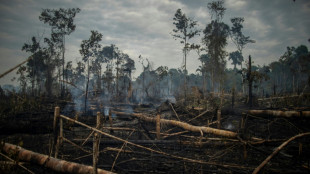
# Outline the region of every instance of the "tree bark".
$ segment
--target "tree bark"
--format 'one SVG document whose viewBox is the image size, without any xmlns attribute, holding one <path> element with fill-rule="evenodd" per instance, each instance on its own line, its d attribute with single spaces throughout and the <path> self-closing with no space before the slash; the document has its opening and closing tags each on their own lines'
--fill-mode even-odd
<svg viewBox="0 0 310 174">
<path fill-rule="evenodd" d="M 69 173 L 81 174 L 88 173 L 92 173 L 93 171 L 93 167 L 85 165 L 58 159 L 56 158 L 50 157 L 47 155 L 41 154 L 27 150 L 15 145 L 7 143 L 4 143 L 3 147 L 2 145 L 2 150 L 8 154 L 12 153 L 16 154 L 19 160 L 24 161 L 30 162 L 36 164 L 44 166 L 58 172 Z M 98 174 L 112 174 L 113 172 L 106 171 L 101 169 L 98 169 Z"/>
<path fill-rule="evenodd" d="M 248 99 L 248 103 L 251 108 L 252 106 L 252 99 L 253 101 L 252 96 L 252 81 L 253 83 L 251 68 L 251 56 L 249 56 L 249 61 L 248 74 L 248 78 L 247 76 L 248 80 L 248 85 L 249 91 L 248 95 L 249 95 Z"/>
<path fill-rule="evenodd" d="M 249 110 L 248 113 L 249 114 L 253 115 L 268 116 L 268 115 L 278 117 L 310 117 L 310 111 L 289 111 L 273 110 Z"/>
<path fill-rule="evenodd" d="M 63 50 L 62 59 L 62 64 L 63 68 L 62 66 L 63 70 L 62 68 L 63 74 L 63 81 L 65 81 L 65 56 L 64 58 L 65 52 L 65 35 L 63 35 L 62 46 L 62 52 Z M 65 84 L 66 83 L 62 82 L 62 87 L 61 96 L 64 97 L 65 91 Z"/>
<path fill-rule="evenodd" d="M 89 79 L 89 71 L 90 73 L 89 68 L 89 59 L 88 62 L 88 70 L 87 81 L 85 94 L 84 109 L 85 114 L 87 110 L 87 101 L 88 93 Z"/>
<path fill-rule="evenodd" d="M 209 133 L 221 136 L 228 137 L 237 137 L 237 133 L 230 131 L 217 129 L 215 128 L 201 126 L 197 126 L 191 125 L 187 123 L 179 121 L 163 119 L 160 119 L 160 123 L 162 124 L 171 125 L 183 128 L 183 129 L 195 132 L 200 132 L 200 133 L 204 132 L 205 133 Z M 156 123 L 156 118 L 154 118 L 142 115 L 143 114 L 133 113 L 129 113 L 117 112 L 113 111 L 113 113 L 118 114 L 133 116 L 145 121 L 152 122 Z"/>
</svg>

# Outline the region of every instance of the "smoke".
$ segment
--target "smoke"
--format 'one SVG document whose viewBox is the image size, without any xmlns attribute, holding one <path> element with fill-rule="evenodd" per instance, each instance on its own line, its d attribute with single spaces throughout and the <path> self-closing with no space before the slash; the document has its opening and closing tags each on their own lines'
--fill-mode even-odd
<svg viewBox="0 0 310 174">
<path fill-rule="evenodd" d="M 166 95 L 168 96 L 164 96 L 161 101 L 163 102 L 167 101 L 171 103 L 176 103 L 176 98 L 172 95 Z"/>
<path fill-rule="evenodd" d="M 223 123 L 223 125 L 222 123 L 224 129 L 232 131 L 237 131 L 237 130 L 239 126 L 240 120 L 241 119 L 236 116 L 229 116 Z"/>
<path fill-rule="evenodd" d="M 104 116 L 108 116 L 109 115 L 109 111 L 111 109 L 108 107 L 104 107 Z"/>
<path fill-rule="evenodd" d="M 80 83 L 75 84 L 75 86 L 72 86 L 68 88 L 71 95 L 71 98 L 74 104 L 74 110 L 77 112 L 82 112 L 84 108 L 84 100 L 85 94 L 84 85 L 81 81 Z"/>
<path fill-rule="evenodd" d="M 233 124 L 229 123 L 225 125 L 224 128 L 225 129 L 230 130 L 234 130 L 235 128 Z"/>
</svg>

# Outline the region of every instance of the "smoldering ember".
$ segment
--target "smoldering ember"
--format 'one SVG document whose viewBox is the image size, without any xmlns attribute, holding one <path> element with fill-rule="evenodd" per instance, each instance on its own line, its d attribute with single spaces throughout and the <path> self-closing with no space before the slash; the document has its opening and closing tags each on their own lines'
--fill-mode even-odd
<svg viewBox="0 0 310 174">
<path fill-rule="evenodd" d="M 278 30 L 277 35 L 289 36 L 286 32 L 293 30 L 307 35 L 304 42 L 291 38 L 286 47 L 275 46 L 270 39 L 266 41 L 271 48 L 261 47 L 262 38 L 268 31 L 261 28 L 251 32 L 248 25 L 254 24 L 255 16 L 234 16 L 236 9 L 253 8 L 249 4 L 255 2 L 235 1 L 211 1 L 198 3 L 169 0 L 157 8 L 170 14 L 162 23 L 170 22 L 171 29 L 166 31 L 167 27 L 160 28 L 161 32 L 166 32 L 170 37 L 159 41 L 164 44 L 165 40 L 172 46 L 160 50 L 155 44 L 148 49 L 149 43 L 132 49 L 114 41 L 110 44 L 105 44 L 116 35 L 110 36 L 103 31 L 125 31 L 121 22 L 108 26 L 101 31 L 97 26 L 87 32 L 87 37 L 74 44 L 70 39 L 75 32 L 85 31 L 85 25 L 79 29 L 79 21 L 90 7 L 85 5 L 80 8 L 41 8 L 36 19 L 48 29 L 40 36 L 34 36 L 19 48 L 27 55 L 23 60 L 0 70 L 0 80 L 13 76 L 15 80 L 12 84 L 0 84 L 0 173 L 229 173 L 310 173 L 310 53 L 306 45 L 310 42 L 310 33 L 303 25 L 293 26 L 299 29 Z M 126 2 L 129 8 L 136 1 L 114 1 L 107 7 L 121 10 L 127 10 L 122 4 Z M 294 10 L 296 14 L 309 9 L 309 4 L 301 0 L 280 2 L 286 7 L 290 4 L 306 3 L 307 7 Z M 281 51 L 281 55 L 267 63 L 257 55 L 274 54 Z M 72 61 L 67 50 L 78 46 L 76 61 Z M 153 14 L 155 10 L 138 10 L 127 15 L 141 17 L 140 12 Z M 179 63 L 172 64 L 173 48 L 177 48 Z M 154 58 L 152 54 L 157 48 L 161 55 L 171 54 L 171 57 Z M 139 34 L 148 36 L 147 31 L 159 29 L 153 25 L 144 27 L 146 31 Z M 122 21 L 127 20 L 116 16 L 108 10 L 110 18 Z M 149 53 L 133 55 L 140 49 L 153 50 Z M 181 4 L 180 8 L 176 7 L 170 12 L 170 4 Z M 135 33 L 135 28 L 128 27 L 126 32 Z M 283 18 L 273 25 L 286 24 Z M 266 6 L 273 6 L 274 2 L 265 1 Z M 146 25 L 144 21 L 134 21 L 138 25 Z M 259 9 L 250 14 L 259 14 L 264 9 Z M 135 45 L 137 41 L 128 41 L 128 45 Z M 105 16 L 103 21 L 95 21 L 101 23 L 110 19 Z M 1 60 L 12 61 L 1 55 Z M 1 1 L 1 8 L 7 4 Z M 153 6 L 164 2 L 158 1 Z M 194 69 L 193 62 L 198 63 Z M 274 29 L 270 25 L 268 30 Z"/>
</svg>

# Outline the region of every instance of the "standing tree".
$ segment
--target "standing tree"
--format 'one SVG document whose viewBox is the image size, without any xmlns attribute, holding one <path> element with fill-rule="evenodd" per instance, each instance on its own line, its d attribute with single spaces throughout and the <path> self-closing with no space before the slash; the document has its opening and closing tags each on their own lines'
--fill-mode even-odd
<svg viewBox="0 0 310 174">
<path fill-rule="evenodd" d="M 27 64 L 27 70 L 29 74 L 28 75 L 31 80 L 31 87 L 32 95 L 35 95 L 35 84 L 37 87 L 38 95 L 40 92 L 42 84 L 42 79 L 44 79 L 44 77 L 43 75 L 46 68 L 45 58 L 47 57 L 46 54 L 46 52 L 41 48 L 40 44 L 35 37 L 32 37 L 32 43 L 30 44 L 24 44 L 22 48 L 23 51 L 29 52 L 32 54 L 33 58 L 28 61 Z"/>
<path fill-rule="evenodd" d="M 204 37 L 202 38 L 202 42 L 206 45 L 208 54 L 210 57 L 210 61 L 212 65 L 211 70 L 212 90 L 214 93 L 214 86 L 216 78 L 217 76 L 217 78 L 220 83 L 223 82 L 224 71 L 226 64 L 225 58 L 227 54 L 225 50 L 224 49 L 227 44 L 227 38 L 229 34 L 229 26 L 226 24 L 222 22 L 223 16 L 225 12 L 226 8 L 223 7 L 223 1 L 213 1 L 215 2 L 208 3 L 208 9 L 210 10 L 212 22 L 208 24 L 204 30 L 203 29 Z"/>
<path fill-rule="evenodd" d="M 73 80 L 72 82 L 73 78 L 73 72 L 72 61 L 68 61 L 66 65 L 65 74 L 66 83 L 68 83 L 72 84 Z"/>
<path fill-rule="evenodd" d="M 107 64 L 106 67 L 106 71 L 104 73 L 104 82 L 107 89 L 109 95 L 112 95 L 113 92 L 112 83 L 114 79 L 113 72 L 113 66 L 114 52 L 115 51 L 114 49 L 115 45 L 111 44 L 113 45 L 103 47 L 101 51 L 100 52 L 100 56 L 104 56 L 105 60 Z"/>
<path fill-rule="evenodd" d="M 80 54 L 83 56 L 83 61 L 86 62 L 87 62 L 87 70 L 88 68 L 87 78 L 86 89 L 85 93 L 84 110 L 86 114 L 87 106 L 87 102 L 88 90 L 90 73 L 90 69 L 89 64 L 90 58 L 95 58 L 98 56 L 101 45 L 99 43 L 102 39 L 102 34 L 97 31 L 91 31 L 91 35 L 89 39 L 87 40 L 83 40 L 81 44 Z"/>
<path fill-rule="evenodd" d="M 74 22 L 74 18 L 76 14 L 80 12 L 80 8 L 73 8 L 65 9 L 61 8 L 57 10 L 53 9 L 44 9 L 39 17 L 39 19 L 45 23 L 47 23 L 51 26 L 51 30 L 53 37 L 58 38 L 58 43 L 62 50 L 62 56 L 63 76 L 63 80 L 65 80 L 65 72 L 64 74 L 65 68 L 64 69 L 65 63 L 65 57 L 64 59 L 65 53 L 65 35 L 68 35 L 75 31 L 76 25 L 72 22 Z M 62 94 L 63 96 L 64 88 L 64 83 L 62 83 Z"/>
<path fill-rule="evenodd" d="M 20 84 L 22 95 L 25 95 L 26 93 L 27 83 L 27 79 L 25 74 L 26 72 L 26 66 L 20 66 L 18 70 L 17 69 L 17 74 L 21 75 L 20 76 L 18 79 L 18 80 L 20 83 Z"/>
<path fill-rule="evenodd" d="M 249 91 L 248 94 L 248 103 L 251 108 L 253 103 L 252 94 L 252 89 L 253 77 L 251 67 L 252 69 L 252 64 L 251 55 L 249 55 L 248 70 L 247 74 L 248 86 Z"/>
<path fill-rule="evenodd" d="M 203 93 L 204 97 L 206 95 L 207 87 L 207 81 L 208 73 L 211 68 L 210 58 L 208 54 L 203 54 L 199 57 L 199 61 L 200 60 L 202 64 L 196 71 L 200 71 L 202 74 L 203 82 L 202 86 L 203 84 L 202 90 L 203 88 Z"/>
<path fill-rule="evenodd" d="M 119 90 L 119 86 L 120 70 L 121 72 L 120 66 L 123 62 L 124 58 L 125 55 L 119 51 L 121 50 L 117 49 L 119 48 L 115 46 L 113 47 L 114 53 L 113 51 L 114 55 L 113 57 L 116 59 L 115 65 L 116 63 L 116 96 L 119 101 L 119 97 L 120 93 Z"/>
<path fill-rule="evenodd" d="M 157 83 L 159 86 L 159 93 L 161 96 L 162 92 L 160 84 L 163 79 L 168 75 L 168 67 L 166 66 L 161 66 L 159 67 L 155 70 L 155 71 L 157 75 L 158 79 L 157 80 L 158 83 Z"/>
<path fill-rule="evenodd" d="M 236 51 L 232 52 L 229 54 L 229 60 L 232 60 L 232 65 L 234 65 L 234 70 L 236 70 L 236 65 L 241 65 L 243 61 L 243 57 L 241 53 L 242 52 Z"/>
<path fill-rule="evenodd" d="M 240 17 L 234 17 L 236 18 L 232 18 L 231 21 L 233 25 L 231 28 L 230 33 L 231 38 L 234 44 L 236 45 L 237 49 L 241 55 L 242 57 L 242 52 L 246 44 L 251 43 L 255 43 L 255 41 L 250 39 L 250 37 L 248 36 L 244 36 L 241 30 L 242 30 L 243 26 L 244 18 Z M 241 65 L 241 70 L 242 68 L 243 56 L 241 60 L 240 58 L 241 63 L 238 65 Z"/>
<path fill-rule="evenodd" d="M 46 67 L 47 65 L 46 72 L 46 80 L 45 84 L 47 95 L 50 97 L 52 94 L 53 78 L 53 72 L 55 69 L 57 60 L 59 57 L 59 52 L 56 51 L 57 47 L 55 46 L 55 42 L 53 38 L 53 37 L 51 38 L 44 38 L 44 41 L 47 45 L 48 46 L 44 48 L 48 56 L 46 59 Z"/>
<path fill-rule="evenodd" d="M 142 100 L 146 99 L 145 98 L 144 91 L 146 91 L 145 88 L 145 78 L 146 72 L 150 70 L 150 63 L 148 59 L 147 58 L 143 58 L 140 54 L 139 56 L 139 61 L 143 67 L 142 78 Z M 146 61 L 146 65 L 145 63 Z"/>
<path fill-rule="evenodd" d="M 125 57 L 125 63 L 122 65 L 122 69 L 124 73 L 126 73 L 127 76 L 129 80 L 128 80 L 127 97 L 127 102 L 129 102 L 132 97 L 132 72 L 136 69 L 135 67 L 135 63 L 133 59 L 131 59 L 128 55 L 126 56 Z"/>
<path fill-rule="evenodd" d="M 231 28 L 230 33 L 231 38 L 234 44 L 236 45 L 237 49 L 237 51 L 241 54 L 239 55 L 234 55 L 239 57 L 238 63 L 237 64 L 241 66 L 241 70 L 242 68 L 242 62 L 244 61 L 243 59 L 242 52 L 246 44 L 251 43 L 255 43 L 255 41 L 250 39 L 250 37 L 248 36 L 244 36 L 242 32 L 244 18 L 240 17 L 234 17 L 236 18 L 232 18 L 231 21 L 233 25 Z M 241 74 L 243 78 L 243 83 L 245 80 L 245 75 L 243 74 Z M 243 94 L 244 92 L 244 82 L 242 86 Z M 234 64 L 234 59 L 232 59 L 233 61 Z"/>
<path fill-rule="evenodd" d="M 183 44 L 183 49 L 182 47 L 183 52 L 184 60 L 185 82 L 184 80 L 185 88 L 185 95 L 186 97 L 186 93 L 187 85 L 186 80 L 187 68 L 186 70 L 187 56 L 188 52 L 193 48 L 188 41 L 194 37 L 194 36 L 199 35 L 199 33 L 200 31 L 196 29 L 197 21 L 192 20 L 194 19 L 188 18 L 184 13 L 183 14 L 181 9 L 178 9 L 175 14 L 174 18 L 172 19 L 174 20 L 173 24 L 175 25 L 175 29 L 173 29 L 173 35 L 172 33 L 173 38 L 178 39 L 180 39 L 180 43 Z"/>
<path fill-rule="evenodd" d="M 260 82 L 260 84 L 263 79 L 267 80 L 269 79 L 268 75 L 264 72 L 259 72 L 257 66 L 255 69 L 255 66 L 252 66 L 252 59 L 250 54 L 249 57 L 247 70 L 243 70 L 246 71 L 246 79 L 248 83 L 248 103 L 247 103 L 249 107 L 252 107 L 253 105 L 253 96 L 252 92 L 253 82 Z"/>
</svg>

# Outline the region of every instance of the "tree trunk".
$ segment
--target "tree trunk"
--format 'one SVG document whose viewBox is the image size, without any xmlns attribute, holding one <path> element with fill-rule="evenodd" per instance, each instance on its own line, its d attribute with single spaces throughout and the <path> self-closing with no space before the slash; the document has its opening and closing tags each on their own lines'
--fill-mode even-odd
<svg viewBox="0 0 310 174">
<path fill-rule="evenodd" d="M 87 100 L 88 94 L 89 80 L 89 71 L 90 73 L 89 68 L 89 59 L 88 61 L 88 66 L 87 67 L 88 71 L 87 78 L 86 89 L 85 94 L 84 109 L 85 114 L 87 110 Z"/>
<path fill-rule="evenodd" d="M 57 74 L 58 78 L 58 81 L 57 79 L 58 83 L 56 84 L 60 85 L 57 87 L 61 90 L 60 91 L 62 90 L 61 79 L 61 64 L 60 66 L 58 61 L 57 65 L 58 63 L 58 76 Z M 58 94 L 59 96 L 59 91 Z"/>
<path fill-rule="evenodd" d="M 214 77 L 214 68 L 212 68 L 212 70 L 211 74 L 212 72 L 211 76 L 212 86 L 212 91 L 214 95 L 214 80 L 215 82 Z"/>
<path fill-rule="evenodd" d="M 119 94 L 119 63 L 118 65 L 119 61 L 118 63 L 118 57 L 117 60 L 116 65 L 117 63 L 116 72 L 116 94 L 118 100 Z"/>
<path fill-rule="evenodd" d="M 56 158 L 50 157 L 47 155 L 41 154 L 24 149 L 18 146 L 7 143 L 4 143 L 1 150 L 2 150 L 8 154 L 12 154 L 12 152 L 17 155 L 18 159 L 22 161 L 25 161 L 44 166 L 53 170 L 57 172 L 68 173 L 74 173 L 78 174 L 91 173 L 93 172 L 93 167 L 85 165 L 58 159 Z M 113 172 L 111 172 L 100 169 L 98 169 L 98 174 L 109 174 Z"/>
<path fill-rule="evenodd" d="M 144 101 L 145 95 L 144 96 L 145 84 L 145 68 L 143 64 L 143 75 L 142 79 L 143 77 L 142 86 L 142 101 Z"/>
<path fill-rule="evenodd" d="M 62 50 L 63 51 L 62 58 L 63 77 L 62 85 L 60 86 L 62 86 L 61 89 L 62 89 L 61 92 L 61 96 L 63 97 L 65 93 L 65 84 L 64 86 L 65 82 L 64 84 L 65 78 L 65 67 L 64 69 L 65 63 L 65 57 L 64 59 L 65 51 L 65 36 L 63 35 Z"/>
<path fill-rule="evenodd" d="M 185 102 L 187 99 L 187 73 L 186 64 L 187 54 L 186 47 L 183 48 L 185 48 L 184 53 L 185 66 L 185 70 L 184 73 L 185 71 L 184 76 L 184 92 Z M 186 39 L 185 41 L 185 46 L 186 44 Z"/>
<path fill-rule="evenodd" d="M 206 78 L 205 80 L 206 77 L 205 72 L 202 72 L 203 84 L 202 83 L 203 95 L 204 100 L 205 99 L 206 91 Z"/>
<path fill-rule="evenodd" d="M 281 117 L 310 117 L 310 111 L 289 111 L 273 110 L 250 110 L 249 109 L 248 114 L 255 115 L 257 115 L 266 117 L 270 116 Z"/>
<path fill-rule="evenodd" d="M 101 69 L 99 69 L 98 73 L 98 77 L 97 84 L 98 92 L 101 92 Z M 100 68 L 102 67 L 100 66 L 99 66 Z"/>
<path fill-rule="evenodd" d="M 293 94 L 295 94 L 295 75 L 293 73 L 293 79 L 292 82 L 293 80 L 292 86 L 293 84 Z"/>
<path fill-rule="evenodd" d="M 249 92 L 248 96 L 249 95 L 248 99 L 248 103 L 251 108 L 252 106 L 252 99 L 253 101 L 252 96 L 252 84 L 253 80 L 251 76 L 252 76 L 251 67 L 251 56 L 249 56 L 249 60 L 248 75 L 248 84 Z"/>
<path fill-rule="evenodd" d="M 237 137 L 237 133 L 230 131 L 213 128 L 210 127 L 198 126 L 191 125 L 187 123 L 179 121 L 174 120 L 160 119 L 160 123 L 166 125 L 171 125 L 183 128 L 183 129 L 195 132 L 199 132 L 203 134 L 203 132 L 205 133 L 209 133 L 221 136 L 234 138 Z M 145 121 L 152 122 L 156 123 L 156 118 L 145 116 L 141 114 L 135 113 L 131 113 L 117 112 L 113 111 L 113 113 L 118 114 L 131 116 L 136 117 L 140 119 Z"/>
</svg>

